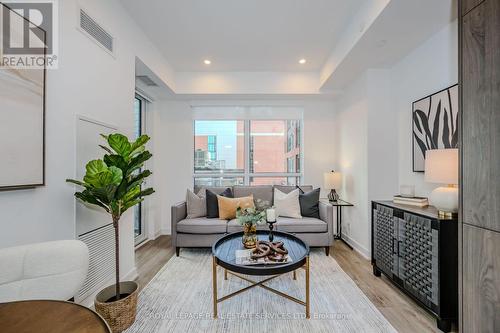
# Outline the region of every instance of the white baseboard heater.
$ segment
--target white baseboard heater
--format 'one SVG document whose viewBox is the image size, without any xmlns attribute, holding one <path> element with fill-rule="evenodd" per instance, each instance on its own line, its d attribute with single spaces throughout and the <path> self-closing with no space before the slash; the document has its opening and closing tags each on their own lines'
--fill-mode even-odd
<svg viewBox="0 0 500 333">
<path fill-rule="evenodd" d="M 87 277 L 82 288 L 79 292 L 75 299 L 76 302 L 81 302 L 102 288 L 104 283 L 114 278 L 114 263 L 115 257 L 114 234 L 114 229 L 112 224 L 109 224 L 81 235 L 77 238 L 82 241 L 88 246 L 89 252 L 89 269 Z"/>
</svg>

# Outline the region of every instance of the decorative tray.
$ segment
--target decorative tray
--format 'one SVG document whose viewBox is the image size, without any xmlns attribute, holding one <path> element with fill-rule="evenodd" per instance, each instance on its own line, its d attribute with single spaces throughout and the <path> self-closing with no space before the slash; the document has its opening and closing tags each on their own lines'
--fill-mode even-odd
<svg viewBox="0 0 500 333">
<path fill-rule="evenodd" d="M 288 250 L 284 246 L 283 242 L 276 242 L 258 241 L 255 249 L 236 250 L 235 256 L 236 260 L 236 264 L 241 265 L 259 265 L 263 264 L 268 265 L 275 265 L 284 264 L 292 262 L 292 260 L 288 254 Z"/>
</svg>

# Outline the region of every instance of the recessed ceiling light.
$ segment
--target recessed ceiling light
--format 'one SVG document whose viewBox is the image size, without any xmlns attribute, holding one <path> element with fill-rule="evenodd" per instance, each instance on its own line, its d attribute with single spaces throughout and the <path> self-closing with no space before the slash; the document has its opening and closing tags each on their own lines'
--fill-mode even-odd
<svg viewBox="0 0 500 333">
<path fill-rule="evenodd" d="M 306 63 L 306 59 L 302 58 L 304 59 L 300 59 L 299 62 L 301 64 L 305 64 Z"/>
<path fill-rule="evenodd" d="M 210 65 L 211 63 L 211 61 L 207 59 L 205 60 L 204 61 L 205 66 L 206 65 Z"/>
</svg>

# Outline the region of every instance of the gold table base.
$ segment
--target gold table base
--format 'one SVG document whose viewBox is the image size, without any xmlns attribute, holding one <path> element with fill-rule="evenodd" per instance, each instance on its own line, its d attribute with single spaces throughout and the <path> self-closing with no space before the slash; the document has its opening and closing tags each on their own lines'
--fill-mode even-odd
<svg viewBox="0 0 500 333">
<path fill-rule="evenodd" d="M 306 258 L 306 263 L 302 267 L 305 271 L 305 301 L 303 301 L 285 293 L 265 285 L 264 283 L 268 282 L 284 274 L 273 275 L 261 281 L 255 281 L 233 272 L 226 269 L 224 271 L 224 279 L 227 280 L 229 274 L 251 283 L 252 284 L 220 298 L 218 298 L 217 287 L 217 259 L 213 255 L 213 317 L 218 318 L 218 304 L 232 297 L 251 289 L 255 287 L 260 287 L 275 294 L 288 299 L 301 305 L 305 306 L 306 319 L 310 319 L 310 295 L 309 290 L 310 286 L 309 269 L 310 264 L 308 255 Z M 293 279 L 296 280 L 296 272 L 293 270 Z"/>
</svg>

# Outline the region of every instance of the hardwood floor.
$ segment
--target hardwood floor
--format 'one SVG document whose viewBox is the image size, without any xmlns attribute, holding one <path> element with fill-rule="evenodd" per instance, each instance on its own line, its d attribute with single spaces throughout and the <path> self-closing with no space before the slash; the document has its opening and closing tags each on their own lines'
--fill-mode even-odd
<svg viewBox="0 0 500 333">
<path fill-rule="evenodd" d="M 161 236 L 156 239 L 148 242 L 136 250 L 135 256 L 137 272 L 138 272 L 138 277 L 135 281 L 139 284 L 139 290 L 141 290 L 157 273 L 168 261 L 175 254 L 175 250 L 171 247 L 171 240 L 170 236 Z"/>
<path fill-rule="evenodd" d="M 335 242 L 330 251 L 330 255 L 335 258 L 344 271 L 348 274 L 363 292 L 392 325 L 400 333 L 441 332 L 437 327 L 435 318 L 420 307 L 411 299 L 397 288 L 384 276 L 379 277 L 373 276 L 371 263 L 355 251 L 349 249 L 346 245 L 341 242 Z"/>
<path fill-rule="evenodd" d="M 335 258 L 344 271 L 351 277 L 358 286 L 398 332 L 406 333 L 441 332 L 437 329 L 435 319 L 412 300 L 389 282 L 385 277 L 375 277 L 372 273 L 372 268 L 370 262 L 341 242 L 337 242 L 331 247 L 330 255 Z M 155 240 L 147 243 L 136 251 L 136 264 L 139 276 L 136 280 L 141 290 L 176 252 L 171 246 L 170 236 L 161 236 Z"/>
</svg>

